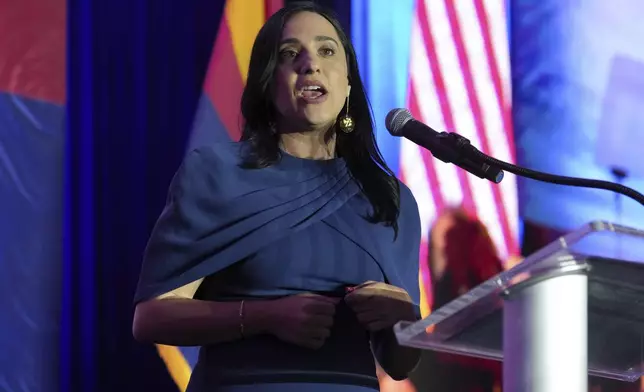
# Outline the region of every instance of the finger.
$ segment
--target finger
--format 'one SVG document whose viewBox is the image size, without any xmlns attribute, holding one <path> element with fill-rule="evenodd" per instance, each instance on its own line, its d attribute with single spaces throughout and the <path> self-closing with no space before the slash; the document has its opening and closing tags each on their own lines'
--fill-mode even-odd
<svg viewBox="0 0 644 392">
<path fill-rule="evenodd" d="M 365 293 L 354 292 L 345 296 L 345 303 L 355 310 L 358 307 L 363 307 L 368 305 L 373 296 Z"/>
<path fill-rule="evenodd" d="M 371 286 L 366 286 L 355 290 L 350 294 L 367 296 L 380 295 L 385 295 L 384 293 L 388 291 L 387 289 L 381 287 L 381 286 L 369 285 Z"/>
<path fill-rule="evenodd" d="M 334 321 L 332 316 L 324 315 L 314 315 L 304 322 L 304 326 L 305 325 L 309 327 L 316 327 L 327 328 L 327 329 L 333 325 L 333 321 Z"/>
<path fill-rule="evenodd" d="M 303 335 L 299 339 L 304 346 L 315 349 L 320 348 L 324 343 L 330 334 L 330 332 L 326 329 L 314 329 L 310 330 L 303 331 Z"/>
<path fill-rule="evenodd" d="M 367 312 L 364 312 L 356 314 L 356 316 L 358 320 L 361 324 L 366 325 L 381 321 L 384 321 L 385 317 L 379 312 L 375 311 L 371 311 Z"/>
<path fill-rule="evenodd" d="M 366 281 L 358 285 L 353 287 L 353 290 L 360 289 L 369 286 L 379 283 L 380 282 L 374 281 Z"/>
<path fill-rule="evenodd" d="M 308 340 L 308 347 L 315 350 L 320 348 L 324 345 L 325 339 L 323 338 L 312 338 Z"/>
<path fill-rule="evenodd" d="M 367 300 L 369 296 L 370 297 L 374 296 L 378 294 L 378 292 L 370 289 L 371 288 L 365 288 L 361 289 L 358 289 L 350 293 L 345 295 L 344 300 L 350 302 L 355 302 Z"/>
<path fill-rule="evenodd" d="M 314 338 L 307 336 L 304 336 L 293 339 L 293 343 L 294 343 L 299 346 L 306 348 L 313 349 L 318 349 L 323 345 L 324 341 L 324 339 L 318 338 Z"/>
<path fill-rule="evenodd" d="M 314 327 L 306 329 L 305 334 L 311 339 L 319 339 L 326 340 L 330 335 L 330 330 L 329 328 L 321 327 Z"/>
<path fill-rule="evenodd" d="M 316 301 L 312 301 L 303 306 L 303 308 L 307 313 L 315 315 L 332 316 L 335 314 L 336 309 L 336 305 L 326 302 Z"/>
<path fill-rule="evenodd" d="M 383 309 L 378 305 L 378 302 L 373 300 L 375 297 L 368 297 L 361 300 L 355 301 L 351 307 L 354 312 L 365 312 Z"/>
</svg>

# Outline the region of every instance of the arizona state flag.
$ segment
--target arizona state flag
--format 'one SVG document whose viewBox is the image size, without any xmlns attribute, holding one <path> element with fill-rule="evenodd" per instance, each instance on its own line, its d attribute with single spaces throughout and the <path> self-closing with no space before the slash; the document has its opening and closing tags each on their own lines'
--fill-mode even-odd
<svg viewBox="0 0 644 392">
<path fill-rule="evenodd" d="M 195 118 L 189 149 L 201 144 L 232 139 L 237 141 L 241 133 L 240 101 L 248 70 L 252 46 L 258 32 L 268 17 L 283 6 L 285 0 L 226 0 L 224 15 L 220 23 L 203 89 L 201 100 Z M 157 345 L 158 351 L 173 379 L 181 391 L 185 391 L 193 368 L 196 363 L 198 355 L 198 347 L 177 347 Z"/>
<path fill-rule="evenodd" d="M 198 145 L 215 141 L 238 140 L 241 133 L 240 102 L 248 71 L 252 46 L 258 32 L 268 17 L 284 6 L 284 0 L 226 0 L 224 15 L 220 24 L 203 88 L 203 93 L 195 120 L 189 150 Z"/>
<path fill-rule="evenodd" d="M 61 254 L 61 232 L 53 228 L 62 227 L 63 183 L 63 165 L 65 161 L 66 41 L 66 0 L 10 0 L 0 2 L 0 269 L 0 286 L 4 292 L 0 314 L 0 391 L 47 391 L 58 384 L 59 327 L 61 321 L 59 297 L 62 271 Z"/>
</svg>

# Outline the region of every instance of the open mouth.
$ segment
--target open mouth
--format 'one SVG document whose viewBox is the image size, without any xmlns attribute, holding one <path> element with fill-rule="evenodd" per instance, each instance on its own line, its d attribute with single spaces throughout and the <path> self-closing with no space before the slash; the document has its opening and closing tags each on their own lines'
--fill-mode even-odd
<svg viewBox="0 0 644 392">
<path fill-rule="evenodd" d="M 327 94 L 327 91 L 322 86 L 318 85 L 308 85 L 301 88 L 298 95 L 303 98 L 309 100 L 313 100 L 318 99 Z"/>
</svg>

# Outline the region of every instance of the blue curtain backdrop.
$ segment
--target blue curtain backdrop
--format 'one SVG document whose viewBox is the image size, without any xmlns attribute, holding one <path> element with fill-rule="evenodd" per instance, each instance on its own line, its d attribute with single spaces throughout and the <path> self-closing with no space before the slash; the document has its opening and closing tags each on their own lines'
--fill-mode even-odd
<svg viewBox="0 0 644 392">
<path fill-rule="evenodd" d="M 617 3 L 598 0 L 580 2 L 571 0 L 547 0 L 536 2 L 515 0 L 512 9 L 512 72 L 515 131 L 519 162 L 524 166 L 557 174 L 616 181 L 611 169 L 624 169 L 628 175 L 623 183 L 640 191 L 644 190 L 644 162 L 641 158 L 644 141 L 642 106 L 644 102 L 644 48 L 641 44 L 644 28 L 641 22 L 644 4 L 637 0 L 621 0 Z M 550 185 L 529 180 L 520 180 L 519 187 L 522 215 L 526 220 L 564 232 L 571 231 L 592 220 L 605 220 L 637 228 L 644 228 L 644 209 L 636 202 L 608 191 Z"/>
<path fill-rule="evenodd" d="M 164 0 L 149 1 L 109 0 L 98 1 L 70 0 L 68 7 L 68 90 L 64 209 L 63 296 L 60 341 L 60 391 L 176 391 L 154 348 L 134 343 L 131 332 L 132 301 L 140 266 L 141 256 L 151 228 L 163 205 L 168 184 L 183 156 L 222 9 L 222 2 L 207 0 L 186 1 Z"/>
</svg>

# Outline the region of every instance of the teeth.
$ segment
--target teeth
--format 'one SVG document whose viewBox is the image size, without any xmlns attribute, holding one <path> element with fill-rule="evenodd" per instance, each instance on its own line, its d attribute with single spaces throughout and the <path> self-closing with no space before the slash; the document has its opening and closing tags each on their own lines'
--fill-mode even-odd
<svg viewBox="0 0 644 392">
<path fill-rule="evenodd" d="M 302 89 L 305 90 L 312 91 L 321 90 L 321 87 L 317 86 L 306 86 Z"/>
</svg>

